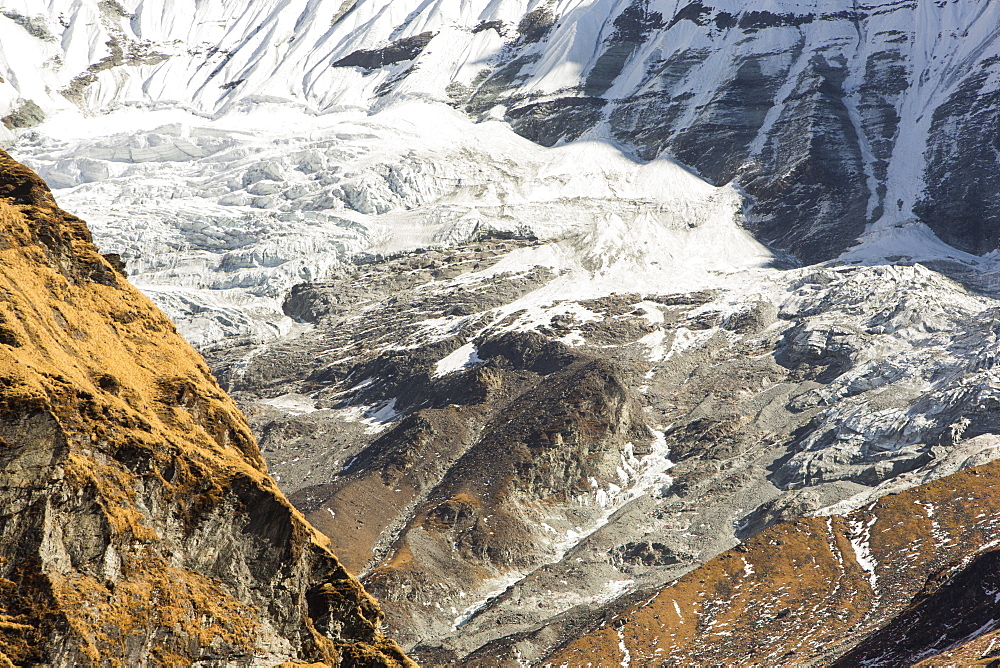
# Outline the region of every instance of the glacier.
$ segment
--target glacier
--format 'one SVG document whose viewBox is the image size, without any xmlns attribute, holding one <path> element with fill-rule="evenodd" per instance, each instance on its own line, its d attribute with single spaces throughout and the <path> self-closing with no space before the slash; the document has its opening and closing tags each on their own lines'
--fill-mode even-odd
<svg viewBox="0 0 1000 668">
<path fill-rule="evenodd" d="M 469 238 L 469 229 L 516 223 L 484 208 L 498 190 L 520 189 L 540 172 L 511 169 L 529 151 L 532 166 L 560 159 L 517 139 L 509 129 L 545 145 L 605 141 L 638 163 L 674 159 L 716 185 L 734 185 L 743 197 L 741 225 L 774 249 L 812 262 L 848 251 L 845 261 L 945 260 L 980 273 L 994 271 L 990 233 L 978 221 L 991 216 L 987 197 L 974 195 L 979 209 L 955 212 L 949 200 L 989 190 L 989 151 L 971 151 L 982 164 L 969 183 L 954 182 L 947 168 L 927 164 L 932 153 L 946 162 L 963 159 L 951 147 L 967 142 L 955 103 L 974 98 L 986 114 L 996 84 L 996 7 L 933 2 L 820 5 L 790 0 L 747 11 L 741 3 L 609 0 L 420 2 L 416 0 L 202 2 L 110 0 L 7 0 L 0 12 L 0 115 L 7 119 L 0 138 L 54 187 L 60 200 L 91 221 L 109 251 L 124 253 L 135 280 L 185 326 L 185 334 L 201 347 L 231 336 L 254 342 L 288 332 L 276 298 L 292 283 L 323 275 L 356 252 L 383 252 Z M 129 219 L 136 203 L 151 215 L 124 234 L 113 221 Z M 337 65 L 363 53 L 382 53 L 368 65 Z M 420 38 L 416 51 L 394 45 Z M 420 206 L 436 207 L 432 216 L 418 214 Z"/>
<path fill-rule="evenodd" d="M 124 110 L 90 119 L 54 120 L 19 144 L 19 156 L 54 186 L 59 202 L 87 218 L 102 249 L 122 255 L 133 281 L 172 316 L 188 339 L 202 348 L 223 341 L 259 342 L 289 333 L 292 323 L 281 311 L 281 299 L 292 285 L 327 276 L 359 254 L 385 255 L 414 248 L 462 243 L 492 231 L 562 240 L 557 258 L 512 260 L 586 273 L 606 291 L 666 281 L 686 290 L 714 273 L 767 264 L 773 255 L 740 227 L 741 197 L 732 187 L 713 187 L 666 158 L 649 162 L 631 159 L 609 141 L 591 140 L 545 149 L 518 136 L 500 121 L 474 123 L 446 105 L 412 100 L 371 115 L 352 113 L 312 116 L 280 105 L 264 104 L 211 121 L 176 110 L 156 112 L 156 126 L 141 131 L 147 113 Z M 178 143 L 189 148 L 177 159 Z M 119 130 L 103 137 L 101 128 Z"/>
</svg>

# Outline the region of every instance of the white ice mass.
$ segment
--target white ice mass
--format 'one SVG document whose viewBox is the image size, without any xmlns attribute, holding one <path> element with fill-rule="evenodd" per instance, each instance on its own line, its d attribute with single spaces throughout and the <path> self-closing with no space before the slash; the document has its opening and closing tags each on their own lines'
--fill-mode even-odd
<svg viewBox="0 0 1000 668">
<path fill-rule="evenodd" d="M 694 288 L 710 274 L 765 265 L 771 254 L 739 227 L 741 200 L 732 188 L 711 186 L 665 158 L 646 164 L 629 158 L 607 141 L 589 140 L 554 148 L 540 147 L 518 136 L 499 120 L 475 123 L 440 102 L 402 102 L 378 113 L 340 112 L 314 116 L 284 105 L 265 103 L 209 120 L 178 110 L 152 112 L 126 109 L 88 119 L 67 111 L 18 145 L 19 156 L 54 186 L 59 204 L 87 219 L 101 248 L 125 257 L 132 280 L 173 316 L 189 340 L 201 347 L 222 340 L 259 341 L 286 333 L 292 322 L 281 314 L 281 298 L 293 284 L 320 278 L 357 253 L 385 253 L 464 242 L 488 231 L 503 231 L 561 240 L 552 263 L 573 275 L 566 280 L 577 287 L 584 274 L 593 291 L 624 291 L 675 283 L 676 290 Z M 530 257 L 525 261 L 545 264 L 547 259 Z M 155 117 L 152 130 L 139 129 Z"/>
<path fill-rule="evenodd" d="M 470 86 L 517 41 L 526 13 L 558 18 L 544 44 L 523 43 L 516 85 L 541 101 L 577 86 L 593 73 L 618 25 L 611 21 L 627 3 L 608 0 L 422 2 L 418 0 L 256 0 L 250 3 L 225 0 L 3 0 L 0 7 L 0 114 L 35 105 L 48 119 L 33 129 L 19 130 L 13 154 L 39 172 L 55 190 L 59 203 L 87 219 L 103 249 L 124 255 L 134 281 L 175 318 L 190 341 L 204 347 L 220 340 L 259 341 L 286 333 L 291 323 L 281 314 L 281 297 L 290 285 L 323 276 L 358 252 L 379 253 L 460 242 L 491 228 L 575 240 L 561 245 L 559 263 L 584 268 L 607 289 L 633 290 L 649 280 L 659 287 L 683 278 L 678 290 L 707 279 L 707 273 L 766 265 L 769 253 L 738 227 L 744 201 L 734 189 L 709 186 L 664 157 L 647 164 L 633 159 L 631 147 L 618 147 L 600 123 L 576 142 L 549 150 L 518 137 L 502 120 L 503 109 L 472 118 L 450 107 L 455 87 Z M 921 85 L 902 112 L 915 114 L 946 93 L 941 73 L 988 51 L 996 9 L 951 3 L 920 13 L 921 20 L 944 28 L 936 40 L 909 45 Z M 892 161 L 885 200 L 900 201 L 849 256 L 851 262 L 902 254 L 916 260 L 954 255 L 927 230 L 911 232 L 910 208 L 920 193 L 919 159 Z M 669 33 L 655 34 L 629 59 L 636 64 L 698 45 L 703 34 L 682 22 Z M 338 65 L 346 56 L 420 37 L 430 41 L 412 57 L 377 68 Z M 741 46 L 723 42 L 688 84 L 692 95 L 709 99 Z M 654 81 L 633 66 L 612 82 L 606 97 L 641 95 Z M 900 124 L 918 134 L 897 144 L 899 151 L 920 151 L 924 121 Z M 673 0 L 653 0 L 646 14 L 674 15 L 681 6 Z M 769 10 L 805 11 L 811 4 L 782 0 Z M 849 37 L 816 31 L 809 38 L 837 43 Z M 738 13 L 742 4 L 728 0 L 716 9 Z M 754 150 L 777 119 L 767 117 Z M 782 65 L 761 55 L 765 67 Z"/>
</svg>

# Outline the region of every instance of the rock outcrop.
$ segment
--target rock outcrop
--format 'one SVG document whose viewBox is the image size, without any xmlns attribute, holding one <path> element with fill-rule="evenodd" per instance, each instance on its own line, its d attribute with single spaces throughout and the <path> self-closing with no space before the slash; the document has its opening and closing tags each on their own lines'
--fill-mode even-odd
<svg viewBox="0 0 1000 668">
<path fill-rule="evenodd" d="M 200 356 L 178 336 L 172 323 L 124 279 L 117 259 L 100 256 L 83 221 L 60 210 L 42 180 L 0 152 L 0 480 L 0 663 L 7 665 L 191 665 L 263 666 L 289 662 L 321 662 L 333 665 L 406 665 L 410 661 L 380 632 L 382 610 L 328 550 L 328 544 L 287 501 L 272 480 L 244 418 L 218 385 Z"/>
</svg>

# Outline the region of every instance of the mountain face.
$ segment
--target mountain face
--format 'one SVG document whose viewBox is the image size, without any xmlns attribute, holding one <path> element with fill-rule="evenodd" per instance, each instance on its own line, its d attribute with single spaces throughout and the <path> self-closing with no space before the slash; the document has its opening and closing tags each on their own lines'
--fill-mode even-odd
<svg viewBox="0 0 1000 668">
<path fill-rule="evenodd" d="M 408 661 L 397 646 L 380 633 L 382 611 L 328 550 L 328 541 L 304 521 L 271 480 L 244 418 L 216 384 L 204 362 L 178 335 L 168 319 L 126 282 L 119 259 L 99 256 L 84 222 L 58 209 L 49 191 L 35 175 L 0 152 L 0 219 L 2 223 L 2 382 L 0 422 L 3 479 L 0 566 L 2 633 L 0 654 L 7 665 L 102 665 L 121 661 L 130 665 L 273 665 L 286 661 L 321 661 L 336 665 L 401 665 Z"/>
<path fill-rule="evenodd" d="M 5 43 L 0 49 L 0 114 L 18 138 L 18 153 L 54 187 L 72 189 L 62 200 L 86 216 L 108 248 L 124 255 L 134 278 L 199 346 L 237 336 L 249 343 L 289 331 L 278 307 L 285 291 L 298 282 L 323 276 L 350 254 L 385 245 L 386 228 L 399 231 L 401 212 L 418 210 L 442 225 L 427 240 L 407 239 L 405 247 L 469 240 L 476 226 L 505 228 L 506 218 L 441 205 L 459 192 L 478 205 L 490 184 L 507 197 L 528 175 L 512 172 L 510 130 L 546 147 L 587 138 L 612 143 L 633 159 L 673 158 L 716 186 L 731 184 L 741 193 L 742 225 L 771 248 L 806 263 L 832 259 L 860 242 L 865 256 L 891 261 L 943 259 L 979 270 L 992 262 L 995 239 L 992 117 L 996 84 L 996 8 L 959 2 L 812 3 L 784 0 L 759 9 L 738 2 L 586 0 L 425 3 L 412 0 L 332 2 L 257 0 L 247 7 L 226 2 L 53 0 L 7 0 L 0 18 Z M 78 108 L 97 116 L 68 122 Z"/>
<path fill-rule="evenodd" d="M 451 104 L 475 118 L 490 114 L 503 118 L 519 134 L 546 146 L 591 135 L 613 140 L 644 161 L 667 154 L 715 184 L 737 183 L 747 197 L 746 225 L 762 241 L 808 262 L 834 258 L 867 231 L 922 224 L 957 249 L 981 255 L 998 248 L 991 174 L 997 167 L 992 131 L 997 85 L 996 7 L 952 1 L 810 3 L 781 0 L 759 9 L 737 1 L 591 0 L 425 3 L 412 0 L 336 2 L 258 0 L 247 8 L 226 2 L 48 0 L 43 9 L 28 0 L 8 1 L 4 13 L 6 77 L 0 92 L 7 127 L 31 126 L 49 109 L 77 104 L 93 112 L 138 105 L 155 108 L 178 103 L 201 114 L 222 114 L 264 102 L 289 101 L 321 114 L 346 108 L 379 109 L 403 99 L 430 99 Z M 210 148 L 184 136 L 180 142 L 167 138 L 151 147 L 107 147 L 102 152 L 110 160 L 198 159 Z M 86 162 L 61 166 L 62 181 L 91 182 L 107 168 Z M 62 160 L 81 160 L 75 150 Z"/>
<path fill-rule="evenodd" d="M 871 520 L 864 514 L 880 497 L 916 487 L 905 507 L 945 504 L 945 489 L 986 479 L 953 475 L 1000 456 L 996 422 L 995 307 L 991 298 L 969 294 L 961 285 L 919 265 L 758 270 L 709 291 L 655 294 L 622 292 L 583 300 L 572 291 L 596 293 L 598 278 L 581 268 L 539 269 L 538 258 L 569 255 L 570 242 L 487 238 L 475 244 L 406 254 L 360 265 L 342 278 L 298 286 L 285 302 L 287 312 L 313 324 L 310 332 L 257 348 L 250 359 L 236 351 L 208 355 L 224 386 L 244 405 L 283 486 L 314 525 L 333 537 L 334 547 L 384 605 L 390 630 L 423 662 L 434 663 L 544 662 L 553 650 L 595 625 L 604 628 L 623 600 L 646 599 L 684 574 L 697 598 L 706 560 L 735 545 L 766 574 L 773 552 L 758 557 L 753 545 L 771 545 L 770 531 L 790 531 L 784 521 L 815 514 L 803 534 L 836 520 L 847 542 Z M 994 539 L 992 522 L 938 555 L 923 523 L 907 527 L 908 545 L 927 562 L 909 575 L 906 586 L 920 590 L 932 566 L 959 570 Z M 900 610 L 886 607 L 879 616 L 845 627 L 845 640 L 819 657 L 837 657 Z M 860 546 L 855 568 L 874 570 L 890 586 L 904 556 L 874 553 L 879 567 L 869 565 Z M 771 661 L 774 656 L 726 654 L 691 653 L 690 662 Z M 946 531 L 964 531 L 965 494 L 956 492 Z M 801 599 L 817 609 L 837 609 L 840 594 L 817 592 Z M 757 590 L 763 604 L 778 585 L 765 578 Z M 716 646 L 714 635 L 695 635 L 692 648 Z M 776 629 L 796 639 L 799 628 L 779 625 Z M 614 657 L 595 646 L 581 652 Z M 719 601 L 733 592 L 719 584 Z M 618 276 L 635 270 L 627 261 Z"/>
<path fill-rule="evenodd" d="M 998 418 L 995 110 L 998 8 L 988 3 L 937 1 L 850 3 L 618 0 L 318 1 L 7 0 L 0 10 L 0 113 L 12 150 L 53 185 L 63 205 L 89 218 L 102 251 L 119 255 L 134 283 L 168 313 L 245 412 L 282 490 L 383 604 L 388 631 L 427 664 L 732 663 L 959 663 L 991 660 L 996 629 L 992 476 L 1000 450 Z"/>
</svg>

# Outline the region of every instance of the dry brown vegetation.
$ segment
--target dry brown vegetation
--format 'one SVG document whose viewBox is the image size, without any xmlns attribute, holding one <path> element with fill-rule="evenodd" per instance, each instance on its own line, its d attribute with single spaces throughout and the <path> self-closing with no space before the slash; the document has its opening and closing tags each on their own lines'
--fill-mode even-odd
<svg viewBox="0 0 1000 668">
<path fill-rule="evenodd" d="M 0 663 L 52 662 L 134 665 L 136 656 L 152 665 L 185 665 L 202 655 L 246 659 L 253 656 L 331 662 L 352 657 L 371 666 L 407 663 L 399 648 L 379 634 L 379 608 L 327 550 L 328 543 L 284 498 L 269 475 L 245 420 L 217 383 L 200 356 L 180 338 L 171 322 L 98 253 L 83 222 L 59 209 L 41 180 L 0 151 L 0 473 L 4 482 L 0 492 Z M 323 588 L 336 587 L 341 618 L 321 632 L 308 610 Z"/>
<path fill-rule="evenodd" d="M 995 604 L 989 567 L 970 574 L 963 585 L 961 575 L 978 560 L 995 557 L 1000 535 L 1000 462 L 993 462 L 887 497 L 847 516 L 811 517 L 776 525 L 658 591 L 639 598 L 552 657 L 553 665 L 617 665 L 627 657 L 633 665 L 818 665 L 838 661 L 847 667 L 878 657 L 875 665 L 905 665 L 909 656 L 924 653 L 923 665 L 983 665 L 1000 659 L 1000 632 L 988 628 Z M 984 635 L 967 634 L 956 622 L 976 628 L 987 621 Z"/>
</svg>

